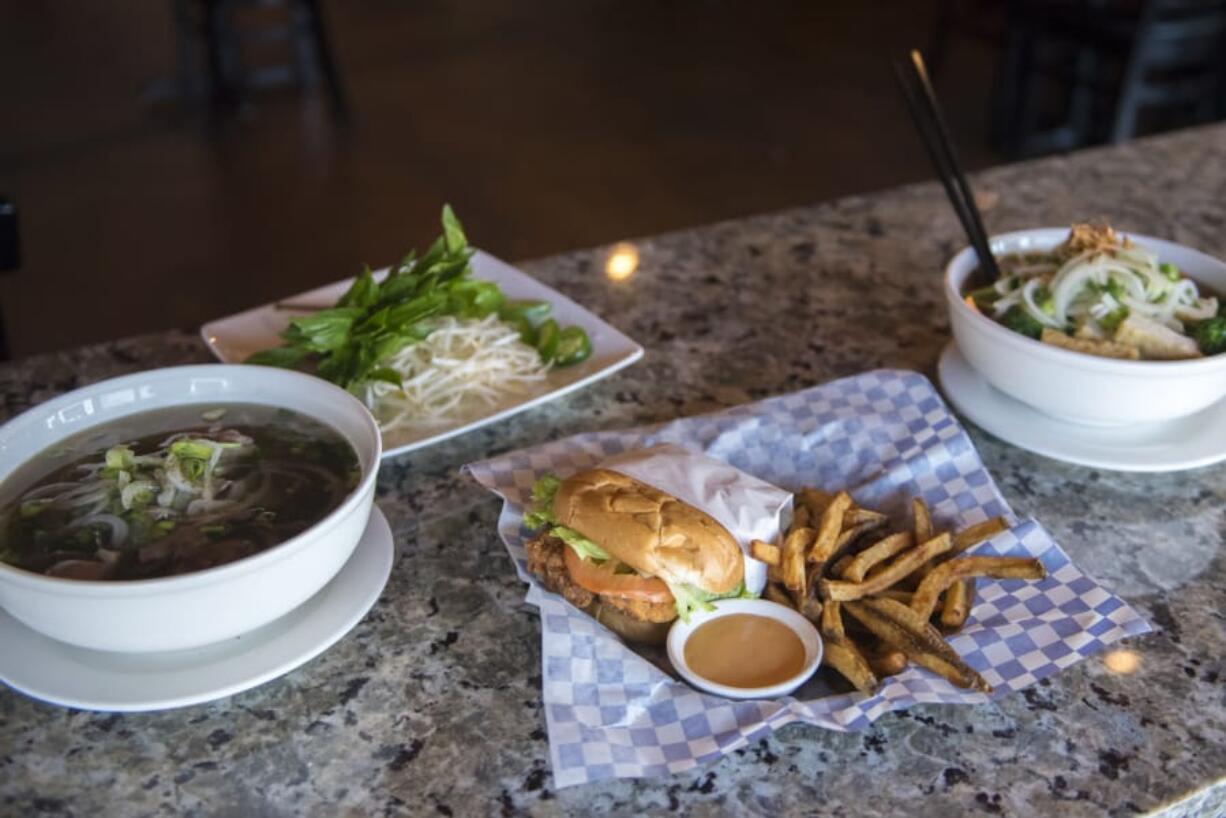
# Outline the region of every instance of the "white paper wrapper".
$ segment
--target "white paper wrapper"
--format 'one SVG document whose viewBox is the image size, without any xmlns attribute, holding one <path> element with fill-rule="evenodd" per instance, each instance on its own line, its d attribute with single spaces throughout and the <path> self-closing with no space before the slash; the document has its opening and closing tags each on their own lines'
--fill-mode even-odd
<svg viewBox="0 0 1226 818">
<path fill-rule="evenodd" d="M 766 565 L 749 556 L 749 543 L 755 539 L 775 544 L 792 516 L 792 493 L 748 474 L 724 462 L 671 443 L 666 443 L 644 449 L 631 451 L 603 461 L 599 466 L 627 475 L 656 488 L 708 513 L 726 528 L 738 542 L 745 556 L 745 583 L 748 590 L 759 594 L 766 585 Z"/>
</svg>

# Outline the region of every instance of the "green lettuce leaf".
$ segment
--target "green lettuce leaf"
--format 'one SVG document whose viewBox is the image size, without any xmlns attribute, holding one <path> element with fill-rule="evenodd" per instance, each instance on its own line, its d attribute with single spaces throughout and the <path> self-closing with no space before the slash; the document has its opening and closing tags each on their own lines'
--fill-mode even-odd
<svg viewBox="0 0 1226 818">
<path fill-rule="evenodd" d="M 695 611 L 706 612 L 714 609 L 713 601 L 721 599 L 738 598 L 757 598 L 756 594 L 749 592 L 743 581 L 735 588 L 726 594 L 712 594 L 686 583 L 668 583 L 675 600 L 678 616 L 684 622 L 689 622 L 691 614 Z"/>
<path fill-rule="evenodd" d="M 549 532 L 564 542 L 583 559 L 591 561 L 605 561 L 611 558 L 609 554 L 592 541 L 573 529 L 564 526 L 556 525 Z"/>
<path fill-rule="evenodd" d="M 532 490 L 532 507 L 524 516 L 524 524 L 529 530 L 536 531 L 544 527 L 558 524 L 553 512 L 554 498 L 561 482 L 558 478 L 552 475 L 545 475 L 536 481 Z"/>
<path fill-rule="evenodd" d="M 580 558 L 592 561 L 604 561 L 610 559 L 610 555 L 594 542 L 576 530 L 560 525 L 553 511 L 553 503 L 561 482 L 555 475 L 544 475 L 534 484 L 532 492 L 533 507 L 524 516 L 524 525 L 530 530 L 536 531 L 548 527 L 550 534 L 559 538 L 571 548 Z"/>
</svg>

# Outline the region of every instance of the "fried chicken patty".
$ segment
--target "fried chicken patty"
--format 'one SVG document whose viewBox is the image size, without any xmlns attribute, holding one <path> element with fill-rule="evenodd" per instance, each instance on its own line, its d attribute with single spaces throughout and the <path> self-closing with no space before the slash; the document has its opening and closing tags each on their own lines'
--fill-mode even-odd
<svg viewBox="0 0 1226 818">
<path fill-rule="evenodd" d="M 677 617 L 675 604 L 669 603 L 654 603 L 639 600 L 593 593 L 575 583 L 566 567 L 564 555 L 565 543 L 553 535 L 544 534 L 527 541 L 525 545 L 528 555 L 528 569 L 540 579 L 546 588 L 561 595 L 578 608 L 586 610 L 596 602 L 616 609 L 632 617 L 654 623 L 663 623 L 671 621 Z"/>
</svg>

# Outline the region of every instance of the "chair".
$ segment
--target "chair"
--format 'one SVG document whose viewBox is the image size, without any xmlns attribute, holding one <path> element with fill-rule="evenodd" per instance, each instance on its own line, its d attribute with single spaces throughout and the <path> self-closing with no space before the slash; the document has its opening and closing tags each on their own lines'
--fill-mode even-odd
<svg viewBox="0 0 1226 818">
<path fill-rule="evenodd" d="M 1112 142 L 1124 141 L 1136 135 L 1142 118 L 1146 113 L 1175 111 L 1183 125 L 1207 122 L 1224 115 L 1222 95 L 1226 63 L 1226 4 L 1220 0 L 1151 0 L 1143 8 L 1126 64 L 1110 136 Z"/>
<path fill-rule="evenodd" d="M 318 0 L 173 0 L 173 12 L 178 44 L 178 83 L 180 97 L 191 102 L 204 103 L 214 110 L 231 110 L 260 89 L 290 84 L 307 91 L 321 85 L 335 118 L 343 122 L 348 116 L 348 104 Z M 280 43 L 287 44 L 294 55 L 289 63 L 258 64 L 250 56 L 255 47 Z M 267 20 L 251 20 L 245 11 L 262 11 Z M 267 10 L 281 10 L 279 19 L 273 18 Z"/>
<path fill-rule="evenodd" d="M 1026 156 L 1132 138 L 1156 123 L 1159 127 L 1183 127 L 1226 115 L 1221 102 L 1226 52 L 1226 0 L 1143 0 L 1139 3 L 1082 0 L 1073 3 L 1050 0 L 1014 0 L 1008 4 L 1005 48 L 1001 57 L 992 140 L 1011 156 Z"/>
</svg>

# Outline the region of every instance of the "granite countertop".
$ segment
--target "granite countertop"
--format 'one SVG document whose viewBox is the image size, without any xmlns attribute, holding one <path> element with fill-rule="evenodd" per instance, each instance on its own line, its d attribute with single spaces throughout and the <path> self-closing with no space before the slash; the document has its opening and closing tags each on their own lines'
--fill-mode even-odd
<svg viewBox="0 0 1226 818">
<path fill-rule="evenodd" d="M 647 347 L 645 360 L 594 387 L 488 428 L 385 463 L 377 497 L 395 532 L 397 556 L 386 591 L 367 618 L 327 653 L 277 681 L 211 704 L 158 713 L 121 715 L 71 711 L 0 691 L 0 814 L 327 815 L 794 814 L 942 816 L 961 812 L 1009 815 L 1221 815 L 1226 808 L 1226 581 L 1222 535 L 1226 465 L 1170 475 L 1123 475 L 1067 465 L 1021 451 L 970 427 L 983 458 L 1017 513 L 1039 517 L 1078 564 L 1148 616 L 1157 631 L 1125 644 L 1139 661 L 1134 672 L 1120 675 L 1096 656 L 1018 695 L 979 707 L 923 706 L 883 717 L 864 733 L 841 734 L 796 724 L 707 768 L 665 779 L 615 782 L 556 790 L 550 775 L 540 689 L 539 622 L 494 530 L 500 501 L 458 473 L 463 463 L 581 431 L 632 426 L 742 403 L 877 367 L 911 368 L 930 374 L 950 332 L 938 283 L 941 266 L 961 244 L 958 226 L 937 184 L 926 184 L 636 241 L 641 267 L 630 281 L 613 283 L 602 274 L 608 249 L 582 251 L 523 265 L 527 271 L 585 304 Z M 992 232 L 1108 215 L 1117 226 L 1175 240 L 1226 258 L 1226 126 L 1216 126 L 1111 148 L 992 170 L 975 178 Z M 33 358 L 0 367 L 0 400 L 4 417 L 87 382 L 145 368 L 210 360 L 193 334 L 172 332 Z"/>
</svg>

